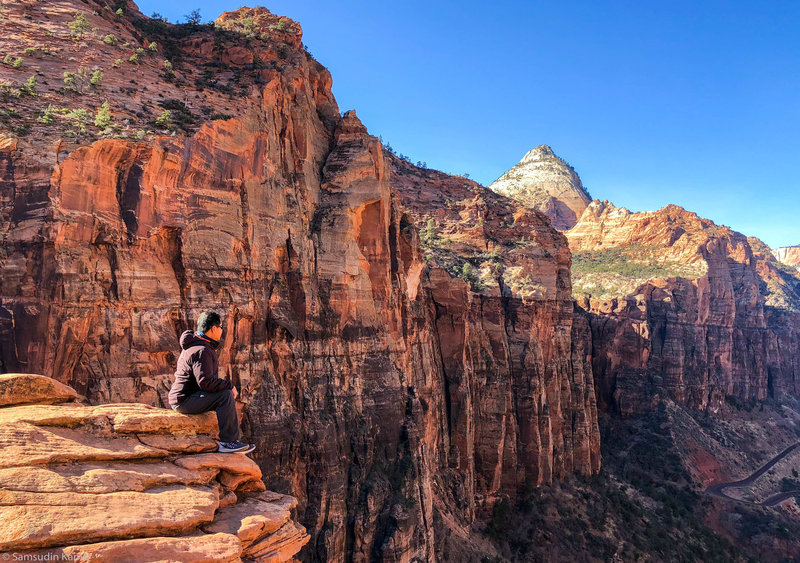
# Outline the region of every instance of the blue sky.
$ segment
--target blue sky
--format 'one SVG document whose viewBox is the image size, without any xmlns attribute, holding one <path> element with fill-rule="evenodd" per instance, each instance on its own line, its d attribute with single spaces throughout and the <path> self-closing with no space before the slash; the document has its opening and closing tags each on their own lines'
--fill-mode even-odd
<svg viewBox="0 0 800 563">
<path fill-rule="evenodd" d="M 273 0 L 263 4 L 273 12 L 300 21 L 308 49 L 333 74 L 333 90 L 342 111 L 354 108 L 368 129 L 414 160 L 451 173 L 466 173 L 486 186 L 517 162 L 532 147 L 545 143 L 575 168 L 592 196 L 636 211 L 653 210 L 672 202 L 750 236 L 757 236 L 773 247 L 800 243 L 800 2 L 704 2 L 496 1 L 385 2 L 346 0 L 331 2 Z M 139 0 L 142 13 L 157 11 L 175 22 L 197 7 L 206 22 L 242 4 L 236 1 L 178 0 L 168 3 Z"/>
</svg>

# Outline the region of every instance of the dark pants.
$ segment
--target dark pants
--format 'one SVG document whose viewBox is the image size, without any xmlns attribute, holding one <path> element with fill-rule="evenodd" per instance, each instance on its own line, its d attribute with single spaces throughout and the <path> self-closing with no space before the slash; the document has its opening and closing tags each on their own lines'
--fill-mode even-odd
<svg viewBox="0 0 800 563">
<path fill-rule="evenodd" d="M 182 414 L 198 414 L 212 410 L 216 411 L 219 429 L 220 442 L 232 442 L 240 440 L 240 430 L 237 412 L 235 406 L 235 401 L 231 389 L 218 392 L 211 392 L 199 391 L 187 397 L 178 405 L 171 406 L 173 409 Z"/>
</svg>

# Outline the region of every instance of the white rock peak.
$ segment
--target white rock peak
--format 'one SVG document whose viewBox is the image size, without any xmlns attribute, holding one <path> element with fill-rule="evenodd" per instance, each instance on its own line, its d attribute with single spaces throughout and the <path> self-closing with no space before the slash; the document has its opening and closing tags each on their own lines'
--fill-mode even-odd
<svg viewBox="0 0 800 563">
<path fill-rule="evenodd" d="M 578 175 L 572 167 L 556 155 L 548 145 L 540 145 L 527 152 L 519 163 L 504 174 L 489 186 L 494 191 L 512 198 L 547 215 L 556 229 L 565 230 L 573 227 L 591 200 Z"/>
</svg>

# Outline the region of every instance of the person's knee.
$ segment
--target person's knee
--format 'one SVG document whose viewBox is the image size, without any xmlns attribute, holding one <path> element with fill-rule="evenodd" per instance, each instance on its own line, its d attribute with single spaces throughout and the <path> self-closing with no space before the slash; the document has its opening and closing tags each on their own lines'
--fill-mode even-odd
<svg viewBox="0 0 800 563">
<path fill-rule="evenodd" d="M 231 405 L 235 404 L 235 402 L 232 390 L 225 390 L 220 392 L 219 399 L 219 403 L 223 405 Z"/>
</svg>

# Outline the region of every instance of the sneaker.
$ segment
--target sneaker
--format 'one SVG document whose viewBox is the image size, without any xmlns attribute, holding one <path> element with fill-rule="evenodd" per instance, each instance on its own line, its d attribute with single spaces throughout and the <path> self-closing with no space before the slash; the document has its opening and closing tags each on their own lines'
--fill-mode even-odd
<svg viewBox="0 0 800 563">
<path fill-rule="evenodd" d="M 255 444 L 248 444 L 236 441 L 232 442 L 219 442 L 218 452 L 223 453 L 247 453 L 252 452 L 255 448 Z"/>
</svg>

